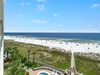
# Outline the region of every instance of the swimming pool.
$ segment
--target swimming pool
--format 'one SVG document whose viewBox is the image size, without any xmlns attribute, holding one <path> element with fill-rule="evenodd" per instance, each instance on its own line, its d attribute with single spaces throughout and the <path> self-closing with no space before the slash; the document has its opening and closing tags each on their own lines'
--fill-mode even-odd
<svg viewBox="0 0 100 75">
<path fill-rule="evenodd" d="M 49 75 L 51 74 L 45 71 L 42 71 L 37 74 L 38 75 Z"/>
<path fill-rule="evenodd" d="M 47 73 L 43 72 L 38 75 L 49 75 Z"/>
</svg>

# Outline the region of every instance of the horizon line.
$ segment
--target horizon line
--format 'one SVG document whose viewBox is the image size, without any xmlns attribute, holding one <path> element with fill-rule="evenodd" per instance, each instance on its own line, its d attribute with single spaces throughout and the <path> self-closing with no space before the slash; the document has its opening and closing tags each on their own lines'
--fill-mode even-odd
<svg viewBox="0 0 100 75">
<path fill-rule="evenodd" d="M 100 32 L 95 32 L 97 31 L 93 32 L 88 32 L 84 31 L 86 32 L 82 31 L 79 32 L 75 31 L 69 31 L 63 32 L 65 31 L 61 32 L 63 31 L 59 32 L 61 31 L 16 31 L 14 32 L 10 31 L 12 32 L 8 31 L 10 32 L 3 32 L 6 33 L 100 33 Z"/>
</svg>

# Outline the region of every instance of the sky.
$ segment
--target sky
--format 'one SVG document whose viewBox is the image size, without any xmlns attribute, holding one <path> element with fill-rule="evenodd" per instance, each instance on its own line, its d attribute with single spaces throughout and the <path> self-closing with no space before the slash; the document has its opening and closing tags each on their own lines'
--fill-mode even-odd
<svg viewBox="0 0 100 75">
<path fill-rule="evenodd" d="M 100 32 L 100 0 L 4 0 L 4 32 Z"/>
</svg>

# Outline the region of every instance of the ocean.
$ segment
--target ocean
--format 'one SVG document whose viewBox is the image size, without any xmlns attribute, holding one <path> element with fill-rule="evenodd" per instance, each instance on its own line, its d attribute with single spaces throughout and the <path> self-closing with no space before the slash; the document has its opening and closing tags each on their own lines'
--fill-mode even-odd
<svg viewBox="0 0 100 75">
<path fill-rule="evenodd" d="M 100 33 L 4 33 L 4 35 L 11 36 L 19 36 L 32 37 L 36 37 L 41 38 L 39 37 L 44 38 L 56 38 L 69 39 L 78 39 L 91 40 L 100 40 Z"/>
</svg>

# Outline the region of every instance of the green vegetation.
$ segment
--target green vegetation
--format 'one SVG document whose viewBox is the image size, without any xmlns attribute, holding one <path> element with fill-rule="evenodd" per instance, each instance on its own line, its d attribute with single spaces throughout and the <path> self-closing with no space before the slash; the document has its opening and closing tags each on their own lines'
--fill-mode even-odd
<svg viewBox="0 0 100 75">
<path fill-rule="evenodd" d="M 91 59 L 84 56 L 82 56 L 76 55 L 75 59 L 76 57 L 75 61 L 76 59 L 76 64 L 77 66 L 76 67 L 79 72 L 83 72 L 84 74 L 85 75 L 100 75 L 100 61 L 94 60 Z"/>
<path fill-rule="evenodd" d="M 25 72 L 22 70 L 17 74 L 20 75 L 24 75 Z"/>
<path fill-rule="evenodd" d="M 29 72 L 26 72 L 26 75 L 29 75 Z"/>
<path fill-rule="evenodd" d="M 6 53 L 7 51 L 7 55 L 8 55 L 6 59 L 4 59 L 5 64 L 4 65 L 5 75 L 16 75 L 14 74 L 21 75 L 27 75 L 25 74 L 29 75 L 23 70 L 21 69 L 24 67 L 33 68 L 46 64 L 53 66 L 59 69 L 64 71 L 67 67 L 68 70 L 70 67 L 71 54 L 68 52 L 61 52 L 60 49 L 52 48 L 51 48 L 44 46 L 39 45 L 27 44 L 18 42 L 10 41 L 12 40 L 7 40 L 4 42 L 5 46 L 4 47 Z M 76 67 L 77 71 L 83 73 L 85 75 L 100 75 L 100 61 L 93 60 L 89 58 L 87 58 L 83 56 L 76 55 L 75 57 L 76 63 Z"/>
</svg>

